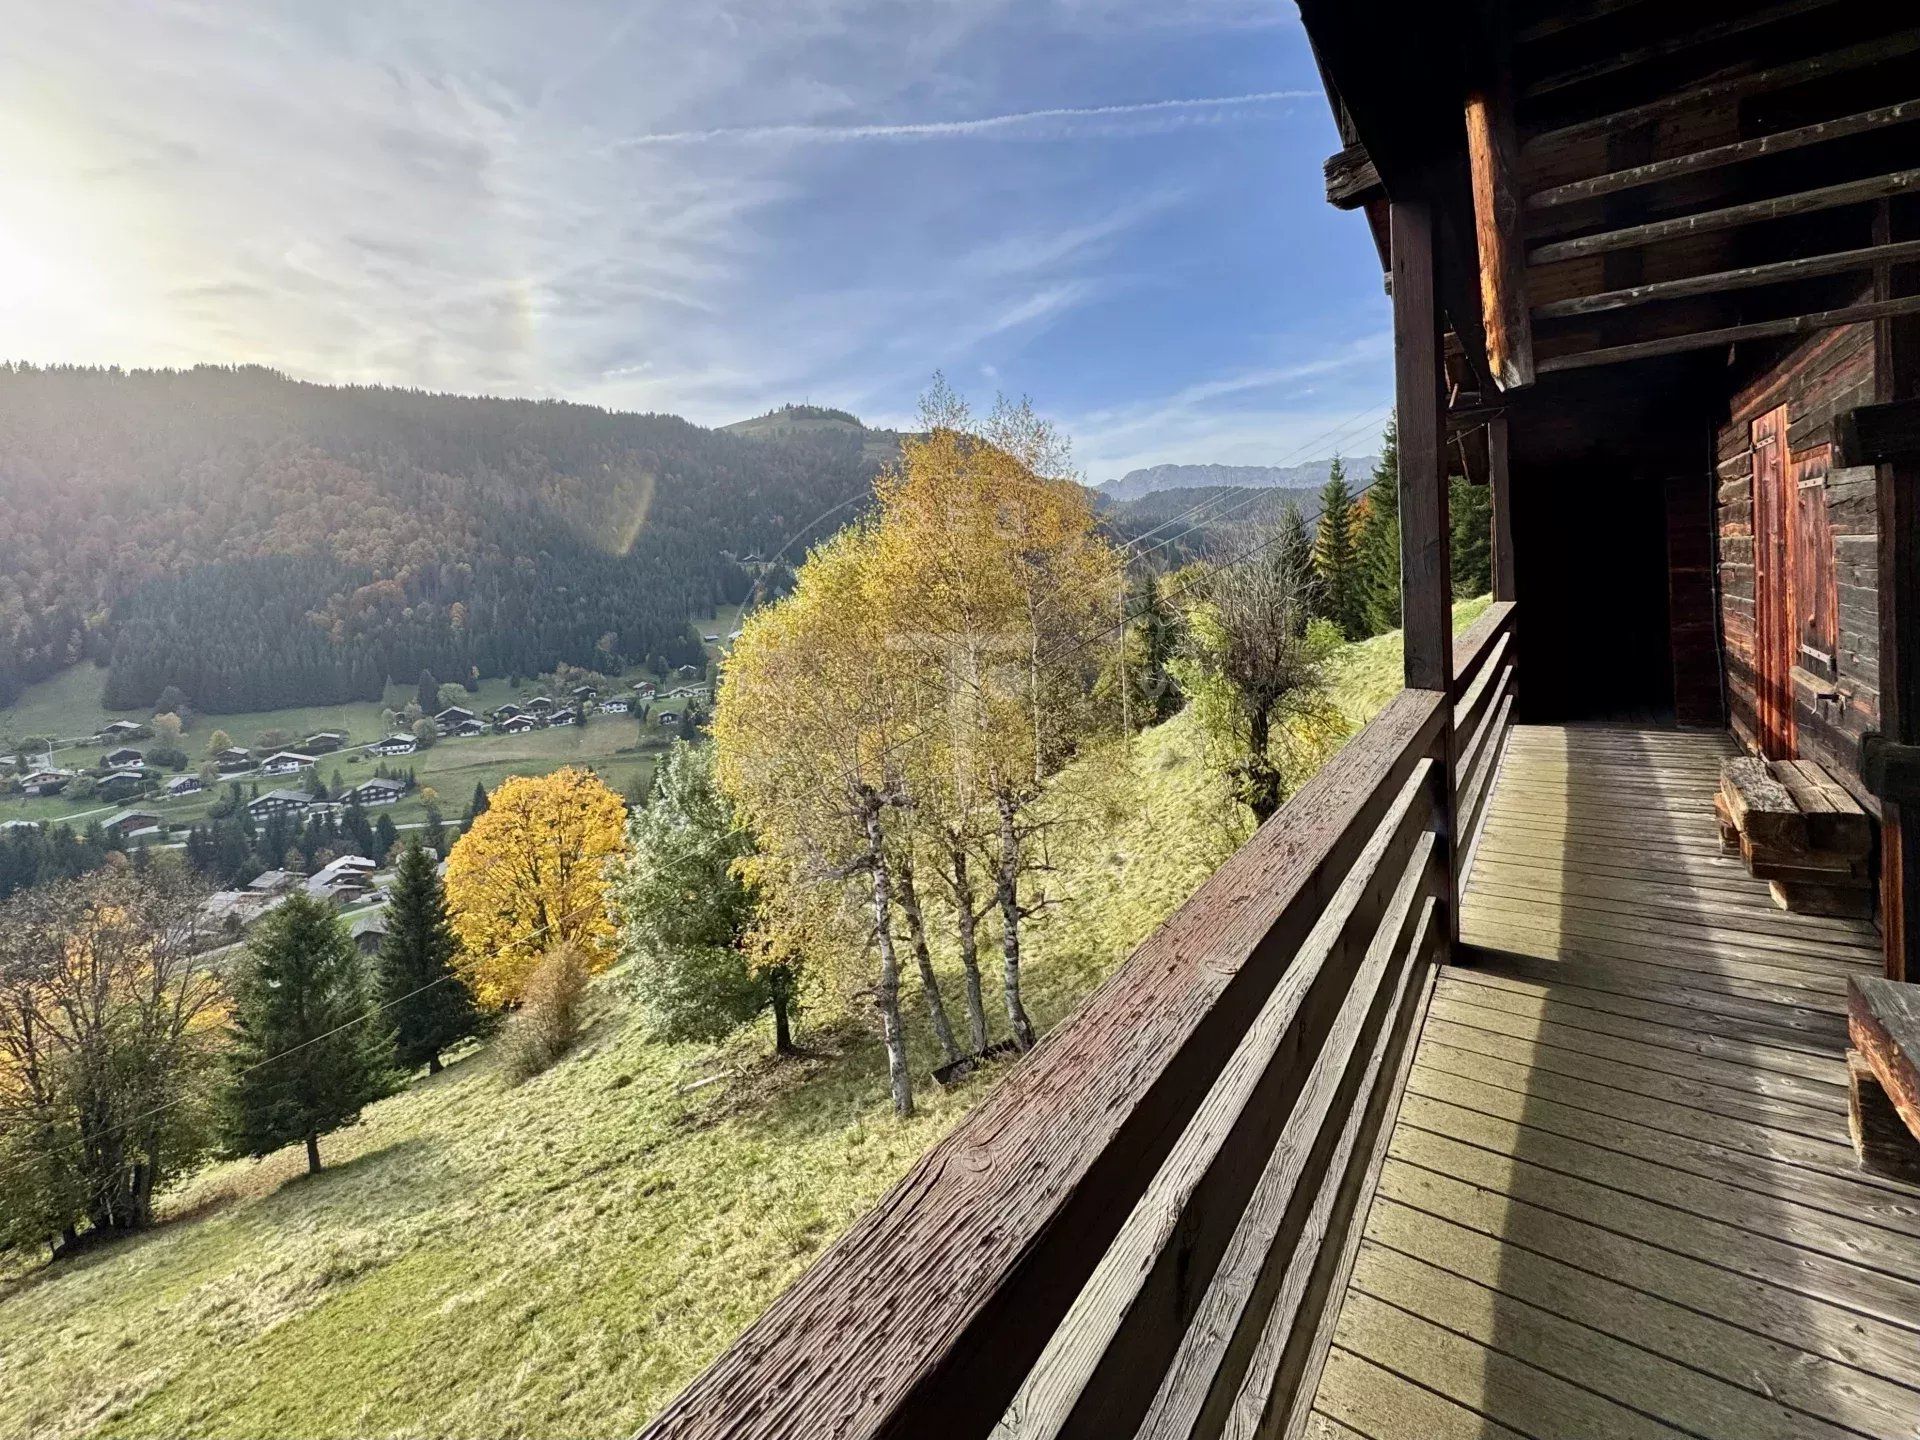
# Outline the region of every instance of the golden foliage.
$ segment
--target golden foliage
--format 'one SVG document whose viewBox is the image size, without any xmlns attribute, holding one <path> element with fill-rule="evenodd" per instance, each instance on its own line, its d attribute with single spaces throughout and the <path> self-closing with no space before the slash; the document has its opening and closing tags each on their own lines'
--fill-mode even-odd
<svg viewBox="0 0 1920 1440">
<path fill-rule="evenodd" d="M 446 885 L 453 926 L 462 948 L 456 962 L 482 1004 L 496 1009 L 517 1002 L 543 954 L 559 945 L 575 945 L 590 972 L 602 971 L 613 959 L 615 931 L 606 880 L 607 862 L 624 848 L 625 809 L 621 799 L 588 770 L 569 766 L 542 777 L 510 777 L 491 793 L 489 807 L 454 847 L 448 861 Z"/>
</svg>

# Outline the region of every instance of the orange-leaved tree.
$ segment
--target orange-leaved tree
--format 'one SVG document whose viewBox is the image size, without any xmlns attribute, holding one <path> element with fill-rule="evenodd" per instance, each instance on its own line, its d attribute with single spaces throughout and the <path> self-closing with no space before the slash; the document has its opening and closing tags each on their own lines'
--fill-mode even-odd
<svg viewBox="0 0 1920 1440">
<path fill-rule="evenodd" d="M 604 969 L 614 958 L 616 929 L 607 887 L 608 862 L 624 848 L 625 808 L 620 798 L 588 770 L 569 766 L 542 777 L 511 777 L 490 793 L 488 807 L 455 846 L 448 860 L 446 886 L 453 927 L 461 947 L 456 961 L 480 1003 L 495 1009 L 516 1003 L 543 954 L 561 943 L 576 946 L 592 971 Z"/>
</svg>

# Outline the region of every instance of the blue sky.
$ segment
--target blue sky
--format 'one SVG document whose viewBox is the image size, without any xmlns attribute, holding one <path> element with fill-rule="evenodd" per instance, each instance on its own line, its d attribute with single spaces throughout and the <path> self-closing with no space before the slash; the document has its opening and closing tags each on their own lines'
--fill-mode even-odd
<svg viewBox="0 0 1920 1440">
<path fill-rule="evenodd" d="M 9 358 L 139 365 L 258 361 L 310 378 L 568 398 L 723 423 L 792 399 L 845 406 L 878 423 L 904 421 L 933 370 L 976 397 L 1025 392 L 1069 431 L 1091 480 L 1160 461 L 1270 463 L 1372 449 L 1391 388 L 1386 304 L 1363 222 L 1324 205 L 1319 164 L 1338 143 L 1290 0 L 748 0 L 744 3 L 215 3 L 1 0 L 0 343 Z"/>
</svg>

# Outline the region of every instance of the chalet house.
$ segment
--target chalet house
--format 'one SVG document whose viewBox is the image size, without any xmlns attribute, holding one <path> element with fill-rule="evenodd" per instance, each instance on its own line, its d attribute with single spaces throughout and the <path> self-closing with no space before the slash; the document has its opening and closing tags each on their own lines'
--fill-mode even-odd
<svg viewBox="0 0 1920 1440">
<path fill-rule="evenodd" d="M 144 763 L 144 755 L 139 749 L 131 747 L 120 747 L 107 752 L 102 756 L 101 763 L 106 767 L 116 769 L 141 767 Z"/>
<path fill-rule="evenodd" d="M 166 795 L 175 798 L 203 792 L 206 787 L 198 777 L 193 775 L 179 775 L 168 780 L 164 788 Z"/>
<path fill-rule="evenodd" d="M 663 710 L 656 716 L 656 723 L 663 727 L 679 725 L 680 720 L 680 713 L 672 710 Z"/>
<path fill-rule="evenodd" d="M 0 834 L 8 834 L 25 831 L 39 830 L 44 822 L 32 820 L 7 820 L 0 823 Z"/>
<path fill-rule="evenodd" d="M 486 724 L 477 718 L 471 717 L 461 722 L 450 734 L 459 738 L 474 738 L 488 734 L 488 728 Z"/>
<path fill-rule="evenodd" d="M 491 713 L 490 718 L 497 722 L 501 722 L 523 714 L 522 706 L 509 702 L 498 707 Z"/>
<path fill-rule="evenodd" d="M 543 695 L 534 697 L 527 701 L 526 706 L 527 711 L 536 715 L 544 715 L 550 712 L 555 706 L 555 702 L 549 697 Z"/>
<path fill-rule="evenodd" d="M 533 717 L 523 714 L 517 714 L 500 721 L 497 728 L 501 734 L 523 734 L 535 730 L 539 726 Z"/>
<path fill-rule="evenodd" d="M 217 752 L 211 757 L 222 774 L 253 769 L 253 761 L 250 752 L 240 747 L 228 747 Z"/>
<path fill-rule="evenodd" d="M 273 775 L 297 773 L 309 768 L 315 763 L 312 756 L 299 752 L 282 751 L 268 757 L 259 765 L 263 773 Z"/>
<path fill-rule="evenodd" d="M 631 687 L 637 696 L 645 698 L 653 696 L 658 690 L 654 681 L 644 679 L 635 681 Z"/>
<path fill-rule="evenodd" d="M 384 909 L 354 916 L 349 923 L 349 930 L 355 945 L 363 955 L 373 956 L 380 950 L 389 929 Z"/>
<path fill-rule="evenodd" d="M 625 697 L 613 696 L 599 702 L 598 708 L 601 712 L 611 714 L 628 714 L 630 709 L 630 703 Z"/>
<path fill-rule="evenodd" d="M 721 637 L 718 633 L 708 633 L 703 635 L 703 642 L 709 644 L 719 644 Z"/>
<path fill-rule="evenodd" d="M 137 810 L 124 810 L 110 817 L 102 823 L 102 828 L 109 834 L 124 839 L 143 833 L 157 833 L 163 824 L 163 817 L 156 813 Z"/>
<path fill-rule="evenodd" d="M 569 706 L 556 709 L 548 717 L 548 723 L 553 726 L 568 726 L 577 724 L 580 717 L 579 711 Z"/>
<path fill-rule="evenodd" d="M 372 753 L 384 756 L 393 756 L 414 753 L 418 747 L 418 740 L 412 735 L 396 733 L 388 736 L 368 747 Z"/>
<path fill-rule="evenodd" d="M 113 722 L 101 729 L 95 738 L 104 742 L 142 738 L 151 734 L 149 727 L 138 722 L 122 720 Z"/>
<path fill-rule="evenodd" d="M 301 882 L 302 878 L 297 872 L 277 868 L 264 871 L 248 883 L 248 889 L 256 893 L 272 894 L 289 890 Z"/>
<path fill-rule="evenodd" d="M 571 688 L 570 694 L 575 701 L 584 701 L 596 698 L 598 694 L 597 688 L 591 685 L 584 684 Z"/>
<path fill-rule="evenodd" d="M 701 675 L 704 667 L 689 663 L 678 667 L 674 673 L 684 677 L 695 677 Z"/>
<path fill-rule="evenodd" d="M 433 718 L 435 725 L 442 735 L 452 734 L 463 724 L 476 719 L 475 713 L 465 707 L 451 706 L 436 714 Z"/>
<path fill-rule="evenodd" d="M 237 933 L 274 908 L 284 896 L 250 889 L 219 891 L 209 896 L 201 909 L 201 915 L 211 925 L 230 934 Z"/>
<path fill-rule="evenodd" d="M 30 796 L 47 796 L 57 794 L 64 789 L 74 777 L 74 771 L 58 768 L 35 770 L 22 777 L 21 788 L 23 793 Z"/>
<path fill-rule="evenodd" d="M 405 795 L 407 787 L 404 781 L 376 776 L 347 791 L 343 799 L 351 803 L 356 801 L 363 806 L 376 806 L 396 803 Z"/>
<path fill-rule="evenodd" d="M 313 803 L 311 796 L 305 792 L 288 789 L 274 789 L 248 801 L 247 810 L 256 820 L 276 814 L 302 815 Z"/>
<path fill-rule="evenodd" d="M 148 772 L 140 769 L 117 769 L 99 779 L 94 792 L 102 798 L 117 799 L 136 794 L 146 787 L 149 779 Z"/>
<path fill-rule="evenodd" d="M 1402 618 L 1402 689 L 987 1095 L 642 1432 L 643 1440 L 1097 1437 L 1790 1436 L 1915 1433 L 1914 1065 L 1920 902 L 1920 11 L 1859 0 L 1654 5 L 1611 0 L 1455 5 L 1296 0 L 1330 115 L 1326 194 L 1389 284 Z M 1493 603 L 1463 632 L 1452 627 L 1453 474 L 1485 492 Z M 1725 767 L 1768 780 L 1804 864 L 1758 876 L 1737 796 L 1724 829 L 1713 808 Z M 1898 1134 L 1902 1174 L 1861 1160 L 1873 1133 Z M 1800 894 L 1835 913 L 1782 908 Z"/>
<path fill-rule="evenodd" d="M 345 745 L 349 737 L 346 732 L 334 730 L 324 730 L 307 736 L 301 743 L 301 750 L 309 754 L 315 755 L 337 751 Z"/>
<path fill-rule="evenodd" d="M 310 895 L 331 900 L 343 905 L 367 895 L 374 887 L 373 877 L 378 867 L 371 858 L 346 854 L 335 859 L 306 879 L 303 886 Z"/>
</svg>

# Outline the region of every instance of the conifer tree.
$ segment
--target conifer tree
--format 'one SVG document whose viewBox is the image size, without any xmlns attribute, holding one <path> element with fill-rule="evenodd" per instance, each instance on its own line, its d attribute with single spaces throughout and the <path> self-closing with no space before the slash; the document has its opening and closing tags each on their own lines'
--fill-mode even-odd
<svg viewBox="0 0 1920 1440">
<path fill-rule="evenodd" d="M 476 819 L 487 811 L 490 801 L 483 782 L 476 780 L 474 790 L 468 807 L 462 822 L 462 831 L 470 830 Z"/>
<path fill-rule="evenodd" d="M 336 913 L 325 900 L 295 892 L 268 917 L 248 947 L 233 979 L 231 1081 L 226 1098 L 226 1132 L 234 1152 L 259 1156 L 295 1141 L 304 1141 L 310 1174 L 320 1171 L 319 1136 L 357 1120 L 365 1105 L 393 1092 L 392 1039 L 376 1009 L 367 967 Z"/>
<path fill-rule="evenodd" d="M 1451 479 L 1449 500 L 1452 584 L 1454 598 L 1469 598 L 1488 593 L 1491 589 L 1491 487 L 1473 485 L 1459 475 Z"/>
<path fill-rule="evenodd" d="M 1355 546 L 1353 499 L 1338 456 L 1331 463 L 1328 479 L 1320 493 L 1321 508 L 1313 546 L 1314 567 L 1319 580 L 1319 613 L 1334 623 L 1346 639 L 1355 639 L 1365 632 Z"/>
<path fill-rule="evenodd" d="M 425 1063 L 431 1075 L 442 1070 L 441 1051 L 478 1030 L 481 1021 L 465 981 L 451 963 L 457 946 L 448 918 L 443 887 L 431 855 L 416 838 L 406 846 L 399 861 L 386 917 L 387 931 L 378 956 L 378 990 L 393 1030 L 396 1060 L 407 1072 Z"/>
<path fill-rule="evenodd" d="M 422 669 L 417 685 L 416 702 L 423 715 L 430 716 L 436 713 L 442 708 L 439 703 L 439 684 L 429 669 Z"/>
<path fill-rule="evenodd" d="M 1377 635 L 1401 627 L 1401 573 L 1398 496 L 1397 423 L 1390 419 L 1382 437 L 1380 458 L 1374 470 L 1356 540 L 1361 581 L 1365 631 Z"/>
<path fill-rule="evenodd" d="M 374 824 L 374 855 L 370 857 L 385 863 L 399 842 L 399 832 L 389 814 L 382 813 Z"/>
</svg>

